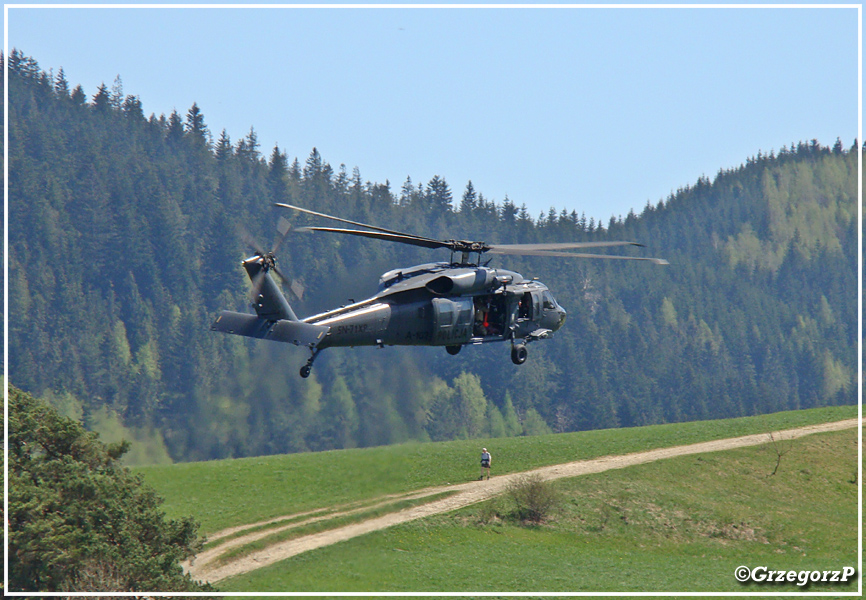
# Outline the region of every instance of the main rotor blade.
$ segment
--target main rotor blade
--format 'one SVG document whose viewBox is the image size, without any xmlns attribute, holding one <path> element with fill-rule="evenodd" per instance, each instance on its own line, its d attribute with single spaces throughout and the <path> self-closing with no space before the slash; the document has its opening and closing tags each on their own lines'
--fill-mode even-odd
<svg viewBox="0 0 866 600">
<path fill-rule="evenodd" d="M 487 252 L 492 254 L 513 255 L 518 255 L 525 254 L 529 251 L 552 251 L 583 248 L 592 248 L 622 246 L 630 245 L 643 247 L 643 244 L 627 241 L 602 241 L 598 242 L 581 242 L 559 243 L 523 244 L 495 244 L 488 246 Z"/>
<path fill-rule="evenodd" d="M 664 259 L 644 257 L 638 257 L 615 255 L 575 253 L 562 251 L 536 250 L 529 250 L 519 253 L 524 255 L 535 256 L 557 257 L 576 258 L 605 259 L 628 260 L 647 261 L 662 265 L 669 265 L 668 261 Z"/>
<path fill-rule="evenodd" d="M 418 236 L 367 224 L 346 219 L 330 215 L 283 203 L 275 203 L 276 206 L 287 208 L 308 214 L 348 224 L 366 228 L 372 230 L 395 235 L 404 236 L 432 241 L 437 241 L 430 238 L 426 238 L 422 236 Z"/>
<path fill-rule="evenodd" d="M 395 233 L 384 231 L 368 231 L 322 227 L 302 227 L 294 230 L 299 232 L 316 231 L 320 231 L 352 235 L 395 242 L 435 249 L 440 248 L 450 248 L 451 244 L 449 242 L 405 234 Z"/>
<path fill-rule="evenodd" d="M 592 258 L 648 261 L 664 265 L 669 264 L 666 260 L 653 258 L 573 253 L 564 251 L 569 249 L 623 246 L 630 245 L 644 247 L 640 243 L 625 241 L 590 242 L 577 242 L 534 244 L 516 244 L 488 245 L 481 242 L 473 242 L 454 240 L 438 240 L 379 227 L 338 217 L 283 203 L 275 203 L 276 206 L 287 208 L 311 215 L 373 230 L 369 231 L 312 226 L 295 229 L 295 231 L 320 231 L 352 235 L 412 245 L 434 249 L 447 248 L 453 252 L 480 253 L 488 252 L 503 255 L 525 255 L 574 258 Z"/>
</svg>

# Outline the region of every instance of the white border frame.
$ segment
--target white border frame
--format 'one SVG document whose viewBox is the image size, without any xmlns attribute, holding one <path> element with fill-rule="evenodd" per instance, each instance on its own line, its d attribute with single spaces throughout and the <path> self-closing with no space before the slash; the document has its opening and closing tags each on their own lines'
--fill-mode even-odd
<svg viewBox="0 0 866 600">
<path fill-rule="evenodd" d="M 458 9 L 462 8 L 489 9 L 723 9 L 857 9 L 858 27 L 858 224 L 858 363 L 857 367 L 858 407 L 858 590 L 854 592 L 771 592 L 765 587 L 753 592 L 572 592 L 420 592 L 380 592 L 376 593 L 356 592 L 193 592 L 189 593 L 165 592 L 110 592 L 90 593 L 8 592 L 9 550 L 9 518 L 4 519 L 3 594 L 7 597 L 175 597 L 179 596 L 226 597 L 520 597 L 576 597 L 580 596 L 609 597 L 639 596 L 648 597 L 736 597 L 812 596 L 859 597 L 863 594 L 863 346 L 863 39 L 863 4 L 857 4 L 88 4 L 58 3 L 54 4 L 4 4 L 4 51 L 3 157 L 4 161 L 3 306 L 4 448 L 8 450 L 8 382 L 9 349 L 8 294 L 9 288 L 8 213 L 8 151 L 9 139 L 8 105 L 9 9 L 43 9 L 66 8 L 95 9 L 207 9 L 257 9 L 345 8 L 364 9 Z M 4 515 L 8 515 L 8 451 L 4 455 Z"/>
</svg>

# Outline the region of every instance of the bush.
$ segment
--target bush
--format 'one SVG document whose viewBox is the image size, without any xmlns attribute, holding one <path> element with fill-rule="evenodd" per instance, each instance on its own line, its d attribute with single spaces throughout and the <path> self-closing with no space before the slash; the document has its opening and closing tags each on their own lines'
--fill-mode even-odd
<svg viewBox="0 0 866 600">
<path fill-rule="evenodd" d="M 507 487 L 507 493 L 515 505 L 514 517 L 523 522 L 538 524 L 546 520 L 561 502 L 561 498 L 556 489 L 539 475 L 533 474 L 521 476 L 513 480 Z"/>
</svg>

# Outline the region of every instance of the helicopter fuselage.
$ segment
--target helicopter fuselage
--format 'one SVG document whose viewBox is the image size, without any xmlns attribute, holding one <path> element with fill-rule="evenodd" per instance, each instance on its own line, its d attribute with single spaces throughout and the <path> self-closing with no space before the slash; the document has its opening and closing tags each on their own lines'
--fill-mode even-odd
<svg viewBox="0 0 866 600">
<path fill-rule="evenodd" d="M 546 286 L 535 280 L 526 280 L 517 272 L 481 266 L 432 263 L 388 272 L 381 276 L 378 293 L 369 299 L 302 319 L 304 323 L 329 327 L 328 331 L 317 347 L 356 346 L 428 345 L 456 347 L 504 340 L 525 341 L 547 337 L 559 328 L 565 320 L 566 311 L 558 305 Z"/>
<path fill-rule="evenodd" d="M 306 346 L 313 353 L 301 371 L 301 377 L 308 377 L 316 356 L 325 348 L 364 346 L 444 346 L 449 354 L 455 355 L 466 345 L 512 341 L 512 362 L 522 364 L 526 359 L 526 343 L 550 337 L 565 322 L 566 312 L 555 300 L 546 285 L 536 280 L 527 280 L 517 272 L 484 266 L 432 263 L 387 272 L 380 279 L 378 292 L 370 298 L 299 320 L 277 286 L 261 256 L 253 256 L 242 263 L 256 289 L 252 305 L 257 315 L 222 311 L 211 327 L 215 331 Z"/>
</svg>

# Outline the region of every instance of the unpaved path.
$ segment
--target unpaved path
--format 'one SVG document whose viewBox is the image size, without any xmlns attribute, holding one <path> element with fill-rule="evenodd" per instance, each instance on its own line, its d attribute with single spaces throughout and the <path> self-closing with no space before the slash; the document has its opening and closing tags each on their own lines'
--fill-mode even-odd
<svg viewBox="0 0 866 600">
<path fill-rule="evenodd" d="M 720 451 L 764 444 L 771 441 L 770 434 L 764 433 L 616 456 L 611 456 L 544 467 L 525 472 L 498 476 L 489 480 L 430 488 L 398 497 L 403 498 L 417 498 L 444 492 L 453 492 L 451 496 L 428 503 L 364 521 L 281 542 L 223 564 L 215 564 L 215 558 L 229 547 L 226 543 L 199 555 L 192 564 L 184 565 L 194 579 L 211 583 L 258 569 L 307 551 L 329 545 L 409 521 L 458 509 L 502 494 L 514 479 L 529 474 L 536 474 L 547 480 L 591 474 L 679 456 Z M 776 432 L 774 438 L 788 440 L 816 433 L 834 431 L 857 427 L 857 418 Z M 254 533 L 232 541 L 231 547 L 275 533 L 276 529 L 268 529 L 263 532 Z M 293 517 L 289 516 L 233 529 L 237 531 Z M 279 529 L 284 530 L 310 521 L 302 522 Z M 212 539 L 225 536 L 226 532 L 219 532 Z"/>
<path fill-rule="evenodd" d="M 345 506 L 337 506 L 332 509 L 320 509 L 283 516 L 251 524 L 228 528 L 207 536 L 207 541 L 211 542 L 249 530 L 255 530 L 244 535 L 240 535 L 200 553 L 191 561 L 185 561 L 182 566 L 193 574 L 217 559 L 228 550 L 250 543 L 277 533 L 323 521 L 371 510 L 399 501 L 410 500 L 427 497 L 448 488 L 427 488 L 403 494 L 393 494 L 380 497 L 378 502 L 358 505 L 358 503 Z M 277 524 L 274 528 L 265 526 Z"/>
</svg>

